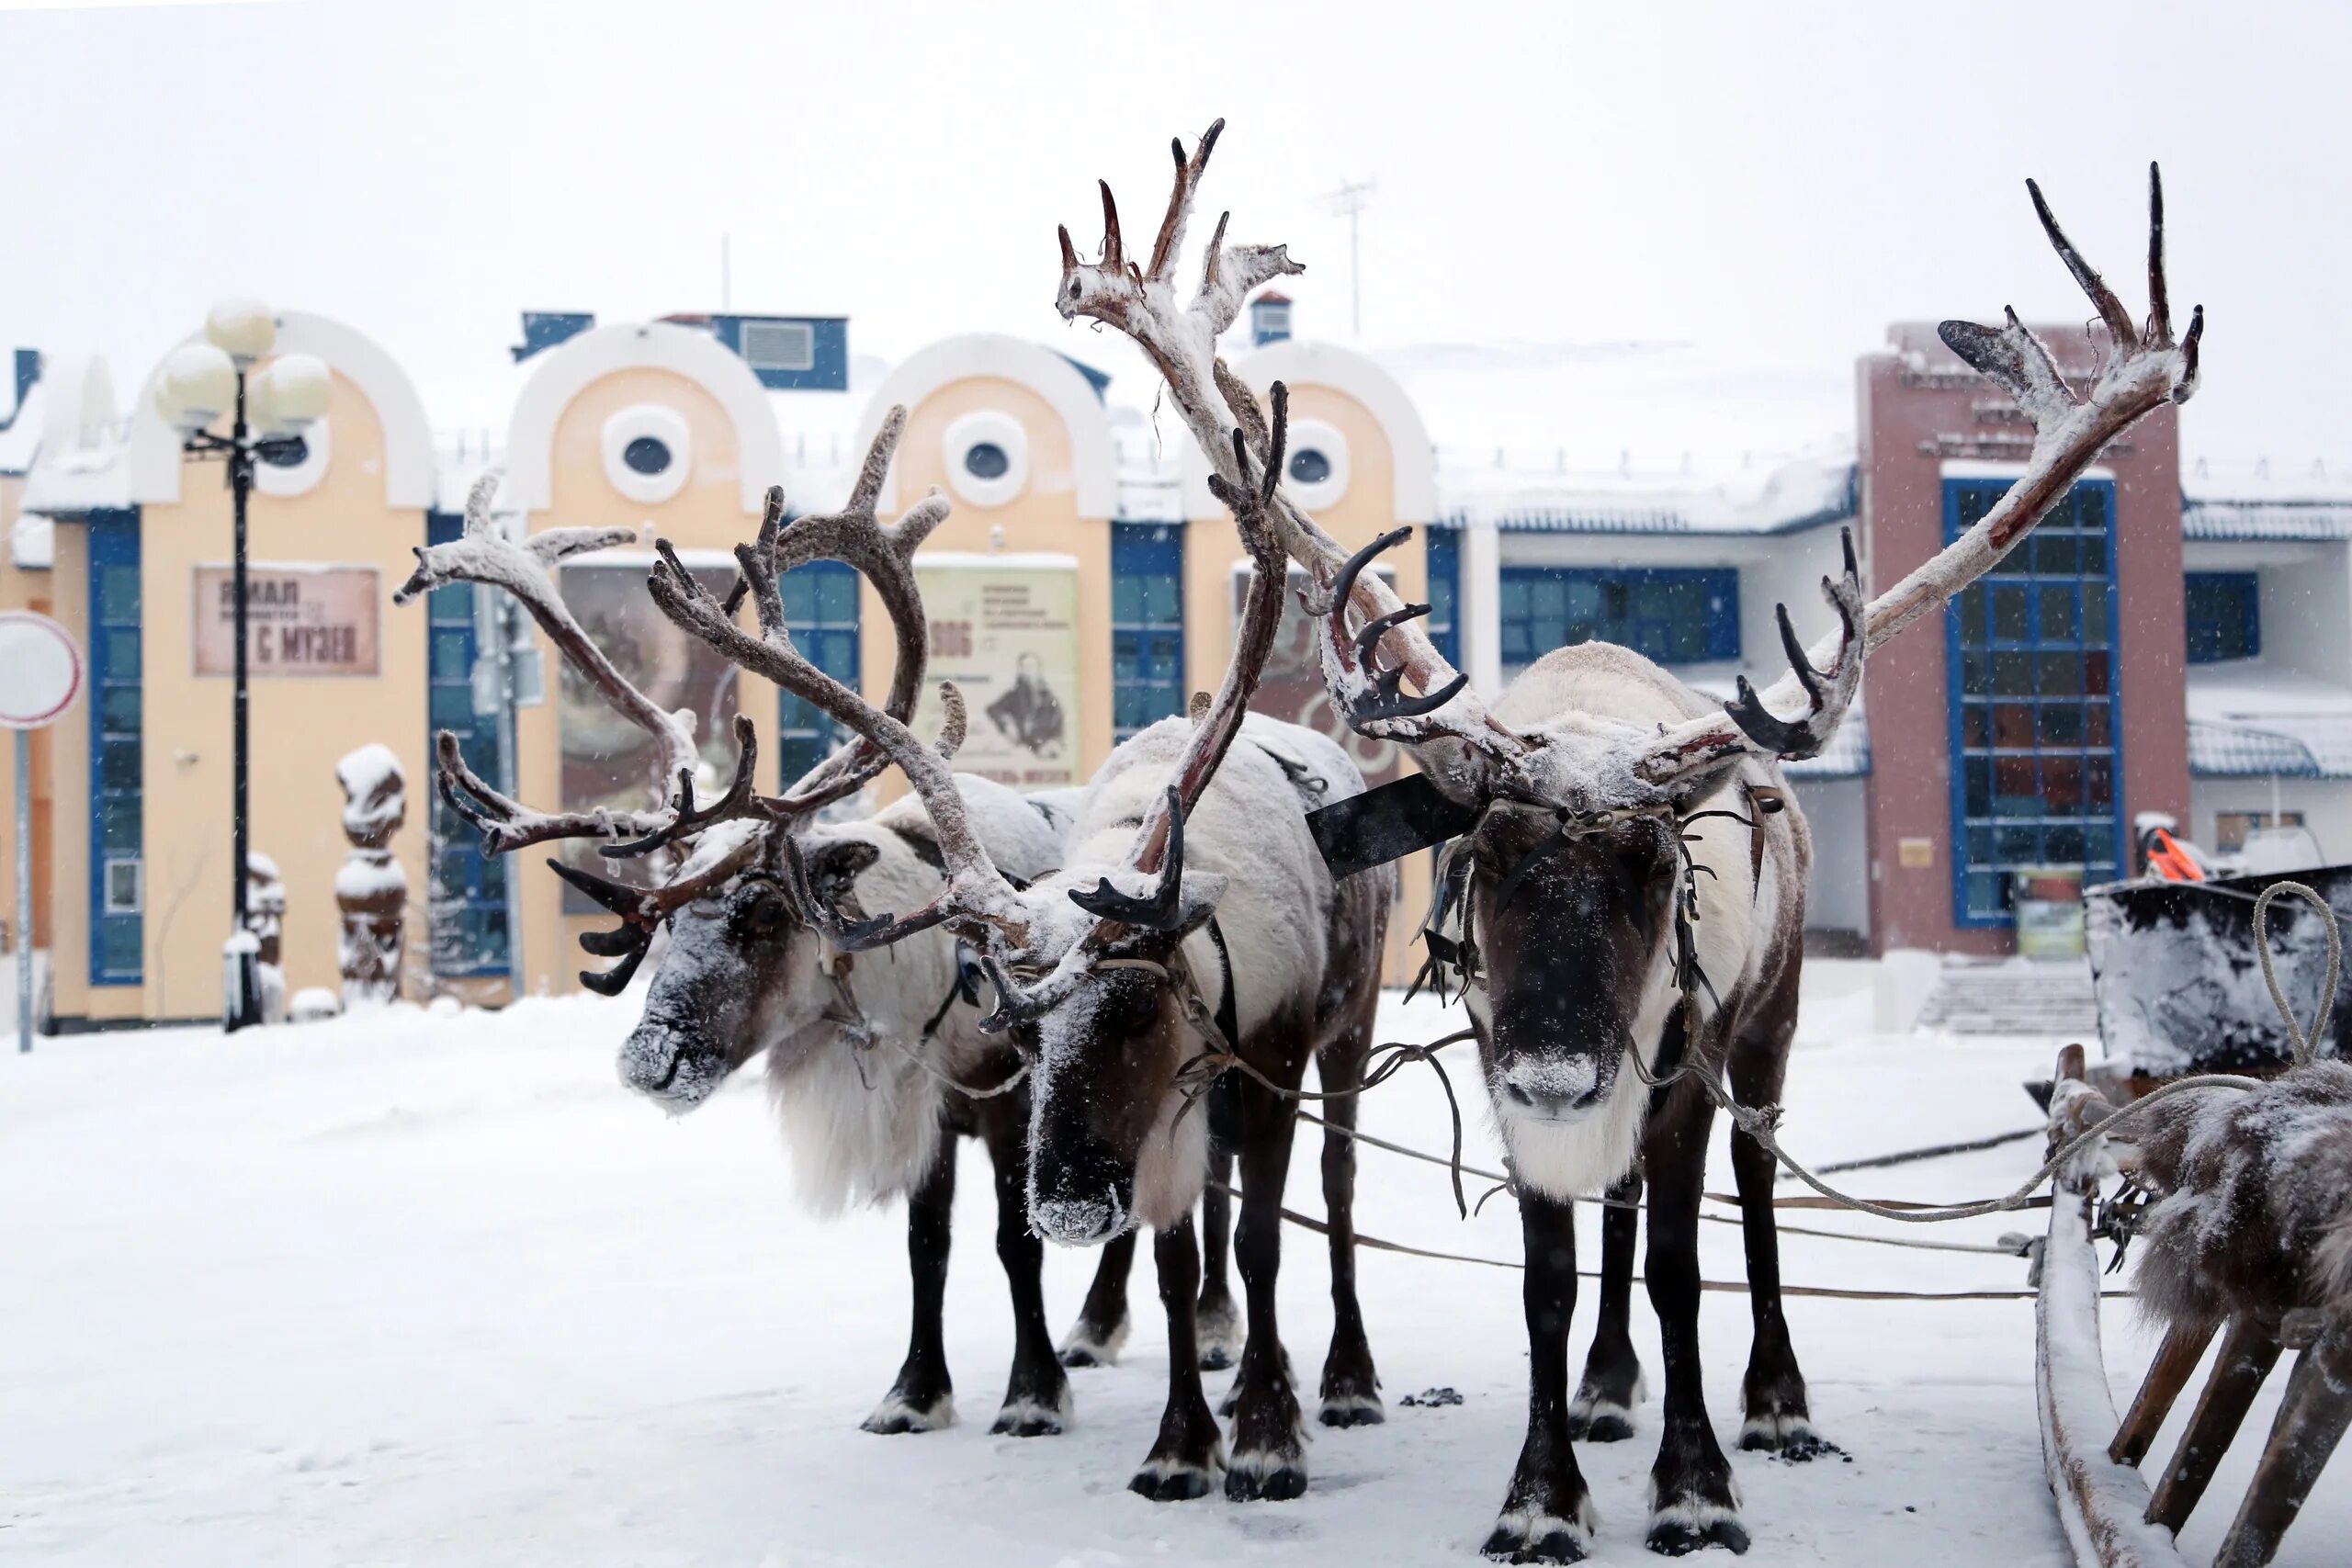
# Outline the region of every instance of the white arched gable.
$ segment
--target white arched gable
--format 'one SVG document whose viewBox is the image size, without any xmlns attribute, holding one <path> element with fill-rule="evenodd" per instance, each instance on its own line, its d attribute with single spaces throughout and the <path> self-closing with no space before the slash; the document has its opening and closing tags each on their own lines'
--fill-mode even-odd
<svg viewBox="0 0 2352 1568">
<path fill-rule="evenodd" d="M 508 505 L 545 512 L 551 504 L 551 456 L 555 428 L 575 398 L 596 380 L 628 368 L 669 370 L 698 384 L 718 401 L 734 428 L 740 457 L 741 504 L 748 513 L 761 511 L 767 490 L 786 479 L 782 438 L 765 389 L 749 365 L 707 332 L 666 322 L 616 324 L 581 333 L 537 355 L 539 363 L 517 398 L 508 433 L 508 468 L 503 497 Z"/>
<path fill-rule="evenodd" d="M 1438 513 L 1433 448 L 1417 409 L 1399 383 L 1368 356 L 1340 346 L 1292 339 L 1272 344 L 1234 362 L 1230 367 L 1248 388 L 1263 397 L 1277 379 L 1293 388 L 1320 386 L 1341 392 L 1363 405 L 1381 426 L 1391 448 L 1396 515 L 1400 522 L 1430 523 Z M 1207 491 L 1207 465 L 1196 447 L 1187 445 L 1183 456 L 1186 517 L 1225 517 L 1225 509 Z"/>
<path fill-rule="evenodd" d="M 277 352 L 311 354 L 358 388 L 372 406 L 384 433 L 386 503 L 390 507 L 424 511 L 435 504 L 436 465 L 423 402 L 404 370 L 379 344 L 340 321 L 307 312 L 290 310 L 279 313 Z M 153 410 L 153 391 L 161 360 L 141 384 L 134 404 L 128 460 L 130 498 L 134 502 L 173 504 L 180 500 L 184 459 L 178 436 Z M 199 333 L 182 341 L 198 341 Z"/>
<path fill-rule="evenodd" d="M 860 420 L 854 451 L 864 454 L 891 407 L 902 404 L 913 411 L 931 393 L 957 381 L 986 377 L 1009 380 L 1031 389 L 1062 417 L 1072 445 L 1076 507 L 1081 519 L 1107 519 L 1117 515 L 1117 454 L 1107 412 L 1091 382 L 1070 361 L 1040 345 L 1004 334 L 973 333 L 945 339 L 929 345 L 896 367 L 873 394 Z M 886 513 L 898 510 L 896 464 L 886 479 L 879 504 Z"/>
</svg>

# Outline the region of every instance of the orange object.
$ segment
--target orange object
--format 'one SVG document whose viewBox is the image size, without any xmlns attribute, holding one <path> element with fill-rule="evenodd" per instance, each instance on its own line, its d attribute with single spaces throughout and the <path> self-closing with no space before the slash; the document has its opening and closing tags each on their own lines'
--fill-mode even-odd
<svg viewBox="0 0 2352 1568">
<path fill-rule="evenodd" d="M 2166 829 L 2155 829 L 2153 834 L 2154 843 L 2147 856 L 2149 873 L 2165 879 L 2178 882 L 2201 882 L 2206 880 L 2205 873 L 2187 849 L 2173 839 Z"/>
</svg>

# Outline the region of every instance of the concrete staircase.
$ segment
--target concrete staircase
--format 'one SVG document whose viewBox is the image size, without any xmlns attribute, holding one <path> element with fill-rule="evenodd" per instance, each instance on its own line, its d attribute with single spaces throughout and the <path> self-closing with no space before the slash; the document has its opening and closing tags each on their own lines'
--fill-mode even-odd
<svg viewBox="0 0 2352 1568">
<path fill-rule="evenodd" d="M 2016 958 L 1993 960 L 1947 957 L 1917 1021 L 1919 1027 L 1962 1034 L 2065 1036 L 2086 1040 L 2097 1038 L 2097 1009 L 2089 969 L 2086 962 L 2040 962 Z"/>
</svg>

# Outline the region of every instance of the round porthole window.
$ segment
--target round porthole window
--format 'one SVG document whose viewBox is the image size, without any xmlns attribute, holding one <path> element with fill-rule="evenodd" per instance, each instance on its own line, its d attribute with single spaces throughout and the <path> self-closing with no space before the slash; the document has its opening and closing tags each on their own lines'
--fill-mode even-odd
<svg viewBox="0 0 2352 1568">
<path fill-rule="evenodd" d="M 681 491 L 692 469 L 691 431 L 684 416 L 672 407 L 649 403 L 625 407 L 607 417 L 602 432 L 602 454 L 607 480 L 617 492 L 645 505 L 667 501 Z"/>
<path fill-rule="evenodd" d="M 1026 486 L 1029 449 L 1027 433 L 1020 422 L 1000 410 L 979 410 L 952 420 L 944 433 L 942 455 L 949 483 L 960 500 L 977 507 L 994 507 L 1008 504 L 1022 494 Z"/>
<path fill-rule="evenodd" d="M 628 441 L 622 452 L 623 463 L 635 473 L 650 477 L 660 475 L 667 470 L 673 459 L 668 445 L 654 435 L 639 435 Z"/>
<path fill-rule="evenodd" d="M 254 488 L 263 494 L 286 500 L 308 493 L 322 480 L 331 458 L 333 434 L 329 420 L 320 419 L 307 426 L 300 436 L 291 438 L 259 458 L 254 468 Z"/>
<path fill-rule="evenodd" d="M 1284 485 L 1295 502 L 1310 512 L 1332 506 L 1347 493 L 1350 477 L 1350 455 L 1345 436 L 1335 427 L 1321 421 L 1294 418 L 1289 424 L 1289 453 L 1284 465 Z"/>
</svg>

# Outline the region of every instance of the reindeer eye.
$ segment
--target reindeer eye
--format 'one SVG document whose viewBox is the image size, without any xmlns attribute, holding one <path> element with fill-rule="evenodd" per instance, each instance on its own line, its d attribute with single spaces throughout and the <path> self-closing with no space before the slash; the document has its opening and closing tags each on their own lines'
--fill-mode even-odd
<svg viewBox="0 0 2352 1568">
<path fill-rule="evenodd" d="M 751 935 L 760 937 L 773 936 L 787 923 L 789 919 L 788 906 L 780 894 L 771 890 L 763 890 L 755 894 L 742 910 L 739 918 L 741 926 Z"/>
</svg>

